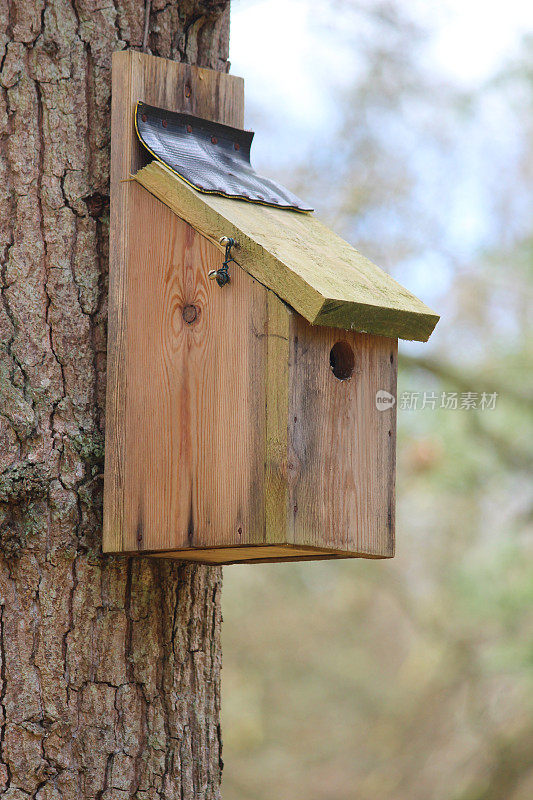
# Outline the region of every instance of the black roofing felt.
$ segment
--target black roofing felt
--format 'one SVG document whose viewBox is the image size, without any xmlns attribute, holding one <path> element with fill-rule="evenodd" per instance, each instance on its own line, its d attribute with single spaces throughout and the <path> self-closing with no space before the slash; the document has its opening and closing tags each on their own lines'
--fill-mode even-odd
<svg viewBox="0 0 533 800">
<path fill-rule="evenodd" d="M 135 111 L 135 127 L 140 140 L 152 155 L 201 192 L 213 193 L 277 207 L 307 211 L 313 210 L 292 193 L 276 182 L 258 175 L 250 165 L 250 149 L 254 133 L 199 118 L 188 114 L 172 112 L 138 102 Z"/>
</svg>

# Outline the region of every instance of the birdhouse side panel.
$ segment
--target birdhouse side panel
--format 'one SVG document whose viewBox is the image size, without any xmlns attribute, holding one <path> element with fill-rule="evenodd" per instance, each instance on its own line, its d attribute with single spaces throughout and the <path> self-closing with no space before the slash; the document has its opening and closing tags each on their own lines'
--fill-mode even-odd
<svg viewBox="0 0 533 800">
<path fill-rule="evenodd" d="M 107 520 L 118 519 L 110 505 L 121 507 L 123 551 L 162 551 L 186 548 L 230 546 L 265 541 L 264 475 L 266 428 L 267 290 L 236 266 L 232 271 L 230 285 L 221 288 L 207 278 L 208 270 L 221 262 L 222 252 L 138 185 L 131 184 L 133 222 L 130 235 L 124 304 L 127 310 L 125 358 L 125 447 L 120 496 L 108 497 Z M 104 533 L 104 547 L 118 538 L 108 526 Z"/>
<path fill-rule="evenodd" d="M 301 316 L 295 316 L 290 349 L 289 438 L 288 456 L 290 528 L 293 542 L 298 545 L 321 547 L 368 557 L 392 557 L 394 552 L 395 486 L 397 340 L 336 329 L 310 326 Z"/>
</svg>

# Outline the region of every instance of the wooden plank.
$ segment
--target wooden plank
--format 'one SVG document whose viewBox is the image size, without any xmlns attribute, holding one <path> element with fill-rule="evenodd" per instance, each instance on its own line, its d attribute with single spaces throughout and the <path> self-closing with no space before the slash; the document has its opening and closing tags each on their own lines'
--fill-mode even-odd
<svg viewBox="0 0 533 800">
<path fill-rule="evenodd" d="M 155 557 L 163 557 L 189 561 L 197 563 L 223 565 L 242 563 L 257 563 L 324 560 L 360 557 L 359 554 L 339 551 L 323 548 L 300 547 L 292 545 L 268 545 L 244 546 L 229 548 L 224 547 L 189 550 L 181 550 L 146 554 Z M 366 555 L 365 558 L 380 558 L 383 556 Z"/>
<path fill-rule="evenodd" d="M 291 345 L 289 380 L 289 476 L 290 508 L 293 518 L 294 544 L 330 548 L 354 553 L 392 557 L 394 553 L 394 499 L 396 412 L 394 406 L 381 412 L 376 406 L 376 394 L 380 389 L 396 396 L 397 340 L 312 326 L 296 315 Z M 350 380 L 337 380 L 330 367 L 330 351 L 337 341 L 343 341 L 354 356 L 354 369 Z"/>
<path fill-rule="evenodd" d="M 287 458 L 288 436 L 289 343 L 293 313 L 274 293 L 267 291 L 268 325 L 266 373 L 266 439 L 265 486 L 266 542 L 290 541 L 290 533 L 287 529 L 288 515 L 288 465 Z"/>
<path fill-rule="evenodd" d="M 238 267 L 232 268 L 230 284 L 222 289 L 208 278 L 208 271 L 221 258 L 216 248 L 136 184 L 130 202 L 130 215 L 137 223 L 131 232 L 126 295 L 129 309 L 125 364 L 127 380 L 126 453 L 124 488 L 124 550 L 160 550 L 262 542 L 265 527 L 263 497 L 265 425 L 265 379 L 267 337 L 256 335 L 266 329 L 266 290 Z"/>
<path fill-rule="evenodd" d="M 243 268 L 280 297 L 312 324 L 348 329 L 390 337 L 426 341 L 439 319 L 438 315 L 387 274 L 322 224 L 314 215 L 279 209 L 198 192 L 160 163 L 154 161 L 135 173 L 134 179 L 214 243 L 224 234 L 237 239 L 239 247 L 234 256 Z"/>
<path fill-rule="evenodd" d="M 127 404 L 126 345 L 131 314 L 127 292 L 127 272 L 131 243 L 132 225 L 137 223 L 132 214 L 132 206 L 139 194 L 139 188 L 128 180 L 130 174 L 144 164 L 145 156 L 134 132 L 133 110 L 138 100 L 176 111 L 185 111 L 233 126 L 242 127 L 244 114 L 244 84 L 240 78 L 131 51 L 122 51 L 113 55 L 111 178 L 110 259 L 107 408 L 106 417 L 106 476 L 104 494 L 104 549 L 108 551 L 124 551 L 124 525 L 127 497 L 125 493 Z"/>
</svg>

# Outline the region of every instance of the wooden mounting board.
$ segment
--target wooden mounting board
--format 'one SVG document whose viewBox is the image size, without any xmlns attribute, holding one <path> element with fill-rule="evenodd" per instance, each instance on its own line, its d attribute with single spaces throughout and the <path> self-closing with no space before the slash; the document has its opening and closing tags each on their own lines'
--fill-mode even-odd
<svg viewBox="0 0 533 800">
<path fill-rule="evenodd" d="M 241 78 L 132 51 L 121 51 L 113 54 L 112 75 L 112 127 L 110 192 L 111 196 L 109 304 L 108 323 L 108 370 L 106 408 L 106 475 L 104 493 L 104 546 L 107 551 L 121 552 L 125 549 L 122 534 L 126 510 L 124 490 L 126 443 L 126 378 L 128 308 L 127 295 L 127 269 L 135 216 L 132 205 L 141 189 L 129 180 L 131 175 L 143 165 L 145 157 L 134 131 L 134 109 L 138 100 L 172 110 L 183 111 L 236 127 L 244 127 L 244 83 Z"/>
</svg>

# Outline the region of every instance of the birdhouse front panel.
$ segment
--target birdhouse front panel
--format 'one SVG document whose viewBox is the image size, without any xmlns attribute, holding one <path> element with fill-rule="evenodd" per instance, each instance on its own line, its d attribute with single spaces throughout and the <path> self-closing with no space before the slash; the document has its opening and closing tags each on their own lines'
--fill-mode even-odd
<svg viewBox="0 0 533 800">
<path fill-rule="evenodd" d="M 348 553 L 379 557 L 394 556 L 395 472 L 396 412 L 395 407 L 376 405 L 376 396 L 385 390 L 391 397 L 396 397 L 397 340 L 331 328 L 312 326 L 298 314 L 292 316 L 290 343 L 288 486 L 293 540 L 312 547 L 322 546 Z"/>
</svg>

